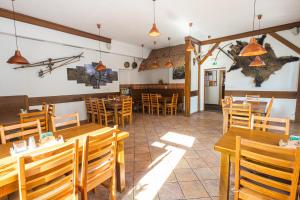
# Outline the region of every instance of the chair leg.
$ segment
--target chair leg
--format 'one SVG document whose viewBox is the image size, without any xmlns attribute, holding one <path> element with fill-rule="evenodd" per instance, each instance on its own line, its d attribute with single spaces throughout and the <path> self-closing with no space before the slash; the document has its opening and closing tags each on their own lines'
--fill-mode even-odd
<svg viewBox="0 0 300 200">
<path fill-rule="evenodd" d="M 106 115 L 105 118 L 105 125 L 108 126 L 108 120 Z"/>
<path fill-rule="evenodd" d="M 88 197 L 86 189 L 82 189 L 81 192 L 81 200 L 88 200 Z"/>
<path fill-rule="evenodd" d="M 133 118 L 133 114 L 131 112 L 130 117 L 130 125 L 132 125 Z"/>
<path fill-rule="evenodd" d="M 142 108 L 142 112 L 144 116 L 144 114 L 145 106 L 143 104 Z"/>
<path fill-rule="evenodd" d="M 116 186 L 115 175 L 113 175 L 111 179 L 110 188 L 110 200 L 116 200 Z"/>
<path fill-rule="evenodd" d="M 150 106 L 148 106 L 148 112 L 150 115 Z"/>
<path fill-rule="evenodd" d="M 124 128 L 125 120 L 123 116 L 122 119 L 122 128 Z"/>
</svg>

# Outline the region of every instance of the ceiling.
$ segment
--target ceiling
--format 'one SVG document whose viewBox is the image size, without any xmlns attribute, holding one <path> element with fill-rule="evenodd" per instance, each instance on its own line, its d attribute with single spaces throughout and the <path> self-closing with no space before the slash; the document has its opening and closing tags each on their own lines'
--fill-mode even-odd
<svg viewBox="0 0 300 200">
<path fill-rule="evenodd" d="M 138 45 L 143 43 L 148 47 L 152 48 L 154 39 L 149 37 L 147 34 L 153 22 L 153 13 L 152 0 L 41 0 L 15 0 L 15 7 L 16 11 L 24 14 L 58 23 L 85 31 L 97 34 L 96 23 L 101 23 L 103 27 L 101 31 L 104 36 L 114 39 Z M 171 44 L 183 44 L 185 36 L 189 34 L 188 23 L 193 21 L 192 36 L 204 41 L 209 34 L 213 38 L 252 30 L 253 0 L 156 0 L 156 13 L 157 25 L 161 33 L 157 40 L 157 47 L 163 47 L 168 45 L 168 37 L 172 37 Z M 298 21 L 300 21 L 300 0 L 257 0 L 257 14 L 263 14 L 261 27 L 268 27 Z M 1 0 L 0 7 L 11 10 L 11 0 Z"/>
</svg>

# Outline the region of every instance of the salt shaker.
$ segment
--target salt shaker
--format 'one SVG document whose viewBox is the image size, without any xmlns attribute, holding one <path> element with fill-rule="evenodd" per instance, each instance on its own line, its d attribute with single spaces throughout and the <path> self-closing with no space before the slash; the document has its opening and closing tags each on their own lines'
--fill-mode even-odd
<svg viewBox="0 0 300 200">
<path fill-rule="evenodd" d="M 36 142 L 34 136 L 30 136 L 28 140 L 28 147 L 29 149 L 33 149 L 36 148 Z"/>
</svg>

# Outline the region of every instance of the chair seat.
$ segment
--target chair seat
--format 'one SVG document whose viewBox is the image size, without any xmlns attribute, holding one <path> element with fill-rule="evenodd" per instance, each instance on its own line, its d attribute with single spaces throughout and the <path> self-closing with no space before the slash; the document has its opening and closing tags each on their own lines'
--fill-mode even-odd
<svg viewBox="0 0 300 200">
<path fill-rule="evenodd" d="M 273 200 L 273 198 L 267 196 L 260 193 L 257 193 L 256 191 L 246 188 L 240 188 L 239 191 L 239 197 L 242 199 L 260 200 Z"/>
</svg>

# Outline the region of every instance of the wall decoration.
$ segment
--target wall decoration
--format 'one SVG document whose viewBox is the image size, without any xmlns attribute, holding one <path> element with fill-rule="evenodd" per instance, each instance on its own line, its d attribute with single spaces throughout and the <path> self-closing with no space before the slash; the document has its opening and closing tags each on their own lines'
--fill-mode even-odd
<svg viewBox="0 0 300 200">
<path fill-rule="evenodd" d="M 50 74 L 52 71 L 58 68 L 62 67 L 66 65 L 80 61 L 80 58 L 83 57 L 83 52 L 78 55 L 74 56 L 66 57 L 51 59 L 53 58 L 49 58 L 46 60 L 30 64 L 24 65 L 17 67 L 13 68 L 15 69 L 19 69 L 30 68 L 34 67 L 47 66 L 43 69 L 42 69 L 38 72 L 38 76 L 42 78 L 48 73 Z"/>
<path fill-rule="evenodd" d="M 264 43 L 264 41 L 266 37 L 266 35 L 264 35 L 259 38 L 257 38 L 258 43 L 262 45 L 264 44 L 264 46 L 267 51 L 267 53 L 261 56 L 262 60 L 266 63 L 266 65 L 262 67 L 252 67 L 248 65 L 254 60 L 254 57 L 243 57 L 239 56 L 240 51 L 249 43 L 241 41 L 236 41 L 236 44 L 230 46 L 230 50 L 228 50 L 228 54 L 232 56 L 234 60 L 234 64 L 232 65 L 228 71 L 229 72 L 233 70 L 242 69 L 241 71 L 245 76 L 249 76 L 254 78 L 254 82 L 256 87 L 261 87 L 261 84 L 265 81 L 269 79 L 269 77 L 277 71 L 281 69 L 286 63 L 295 62 L 299 60 L 299 57 L 291 56 L 287 56 L 277 57 L 274 51 L 269 43 Z"/>
<path fill-rule="evenodd" d="M 95 89 L 99 89 L 101 87 L 99 86 L 104 86 L 108 83 L 112 83 L 114 81 L 118 81 L 118 72 L 108 68 L 102 71 L 98 71 L 94 69 L 98 63 L 94 63 L 88 64 L 83 65 L 85 66 L 76 66 L 76 68 L 67 68 L 67 76 L 68 80 L 76 80 L 78 84 L 84 84 L 87 86 L 91 86 Z"/>
<path fill-rule="evenodd" d="M 173 76 L 173 80 L 178 79 L 184 79 L 185 77 L 185 67 L 183 66 L 179 67 L 177 67 L 173 68 L 173 74 L 172 72 Z"/>
</svg>

